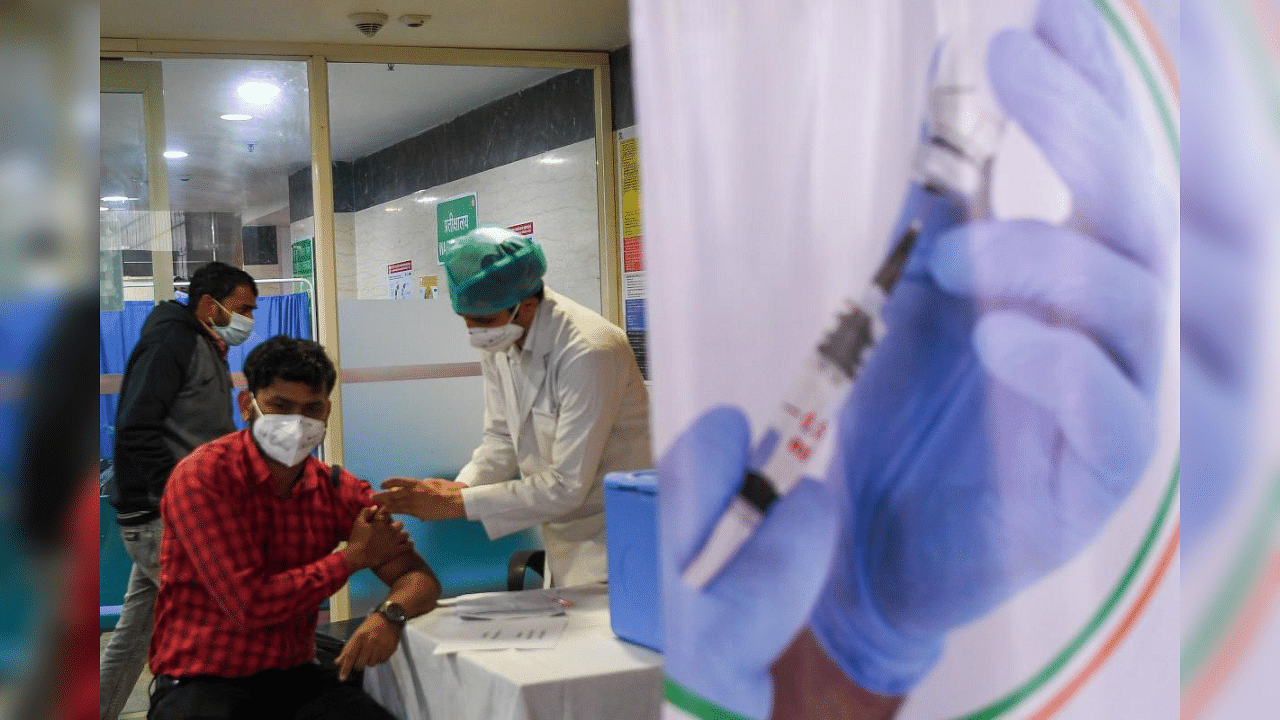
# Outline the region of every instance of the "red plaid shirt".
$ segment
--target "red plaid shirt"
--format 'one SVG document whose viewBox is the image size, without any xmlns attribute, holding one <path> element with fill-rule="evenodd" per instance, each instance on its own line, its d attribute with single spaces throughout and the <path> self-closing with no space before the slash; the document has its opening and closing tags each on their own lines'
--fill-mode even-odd
<svg viewBox="0 0 1280 720">
<path fill-rule="evenodd" d="M 247 429 L 200 446 L 174 468 L 161 503 L 164 531 L 161 549 L 161 585 L 155 609 L 155 630 L 149 658 L 152 673 L 174 676 L 207 675 L 239 677 L 274 668 L 286 668 L 309 662 L 315 655 L 314 636 L 320 603 L 344 584 L 351 571 L 344 557 L 334 551 L 339 542 L 348 539 L 359 509 L 371 505 L 369 484 L 344 471 L 336 488 L 331 484 L 329 467 L 309 456 L 290 498 L 277 498 L 268 466 Z"/>
</svg>

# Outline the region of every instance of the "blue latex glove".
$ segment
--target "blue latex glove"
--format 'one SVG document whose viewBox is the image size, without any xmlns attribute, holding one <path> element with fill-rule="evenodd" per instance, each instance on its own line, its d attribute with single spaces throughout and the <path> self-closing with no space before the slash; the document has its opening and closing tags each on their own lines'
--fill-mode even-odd
<svg viewBox="0 0 1280 720">
<path fill-rule="evenodd" d="M 1252 451 L 1249 441 L 1256 388 L 1255 352 L 1263 318 L 1258 313 L 1264 263 L 1262 248 L 1276 184 L 1276 170 L 1259 162 L 1259 127 L 1249 125 L 1249 112 L 1258 112 L 1244 100 L 1243 78 L 1228 62 L 1226 49 L 1212 33 L 1212 17 L 1202 1 L 1184 0 L 1181 6 L 1181 66 L 1185 99 L 1181 116 L 1183 137 L 1181 200 L 1181 319 L 1180 412 L 1182 448 L 1181 504 L 1184 557 L 1194 556 L 1203 536 L 1214 528 L 1222 511 L 1235 494 Z"/>
<path fill-rule="evenodd" d="M 718 407 L 702 415 L 673 444 L 659 462 L 662 575 L 664 598 L 664 650 L 669 702 L 685 709 L 705 708 L 703 701 L 750 718 L 768 717 L 773 699 L 769 667 L 801 629 L 822 587 L 832 556 L 838 524 L 829 495 L 818 481 L 803 478 L 789 494 L 775 503 L 754 535 L 704 590 L 696 590 L 682 581 L 680 573 L 704 543 L 714 523 L 738 489 L 747 467 L 749 434 L 746 418 L 736 408 Z"/>
<path fill-rule="evenodd" d="M 1076 0 L 1042 2 L 1035 32 L 1005 30 L 992 41 L 987 62 L 992 84 L 1006 112 L 1038 145 L 1072 191 L 1076 218 L 1067 227 L 1026 220 L 956 225 L 927 222 L 907 270 L 884 310 L 888 329 L 841 412 L 831 488 L 839 492 L 849 530 L 842 534 L 832 574 L 810 622 L 815 636 L 850 679 L 871 692 L 902 696 L 933 667 L 949 629 L 978 618 L 1073 557 L 1090 542 L 1139 480 L 1156 447 L 1156 401 L 1167 310 L 1170 254 L 1177 236 L 1177 208 L 1154 188 L 1148 149 L 1093 4 Z M 918 212 L 919 191 L 909 196 L 903 222 Z"/>
</svg>

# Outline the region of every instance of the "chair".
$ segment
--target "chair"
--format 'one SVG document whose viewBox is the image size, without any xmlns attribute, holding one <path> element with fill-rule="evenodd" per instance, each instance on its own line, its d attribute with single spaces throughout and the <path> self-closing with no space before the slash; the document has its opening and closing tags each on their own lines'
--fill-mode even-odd
<svg viewBox="0 0 1280 720">
<path fill-rule="evenodd" d="M 526 577 L 526 570 L 531 570 L 541 577 L 545 577 L 545 550 L 521 550 L 512 553 L 508 564 L 507 581 L 507 591 L 523 591 Z"/>
</svg>

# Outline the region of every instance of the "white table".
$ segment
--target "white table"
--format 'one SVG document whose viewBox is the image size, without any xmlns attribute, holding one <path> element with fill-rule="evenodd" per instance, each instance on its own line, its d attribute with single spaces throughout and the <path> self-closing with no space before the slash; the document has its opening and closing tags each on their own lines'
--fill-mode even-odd
<svg viewBox="0 0 1280 720">
<path fill-rule="evenodd" d="M 662 710 L 662 655 L 615 638 L 610 628 L 607 589 L 603 584 L 560 589 L 561 596 L 575 604 L 566 611 L 568 624 L 555 649 L 466 651 L 445 655 L 432 655 L 436 642 L 428 633 L 433 626 L 453 610 L 443 607 L 408 622 L 399 648 L 389 662 L 365 671 L 365 690 L 401 720 L 658 720 Z M 406 648 L 412 655 L 413 673 L 405 654 Z"/>
</svg>

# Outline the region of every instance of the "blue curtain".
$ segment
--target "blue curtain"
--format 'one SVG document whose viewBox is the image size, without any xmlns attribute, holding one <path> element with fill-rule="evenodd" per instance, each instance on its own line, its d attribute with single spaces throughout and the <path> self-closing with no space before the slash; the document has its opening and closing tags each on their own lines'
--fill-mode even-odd
<svg viewBox="0 0 1280 720">
<path fill-rule="evenodd" d="M 244 343 L 229 350 L 228 357 L 231 372 L 241 372 L 245 357 L 254 347 L 270 337 L 281 334 L 307 339 L 312 339 L 310 312 L 310 295 L 304 292 L 285 295 L 267 295 L 258 297 L 258 309 L 254 312 L 255 330 Z M 123 374 L 130 353 L 140 337 L 142 326 L 154 307 L 152 301 L 126 301 L 123 310 L 100 312 L 100 374 Z M 112 458 L 112 434 L 119 394 L 102 394 L 100 398 L 100 445 L 102 458 Z M 237 413 L 234 418 L 237 427 L 244 427 Z"/>
<path fill-rule="evenodd" d="M 0 298 L 0 377 L 25 378 L 30 371 L 42 347 L 47 341 L 65 297 L 49 294 L 19 298 Z M 6 492 L 12 483 L 13 465 L 17 460 L 20 428 L 24 405 L 20 398 L 0 396 L 0 492 Z"/>
</svg>

